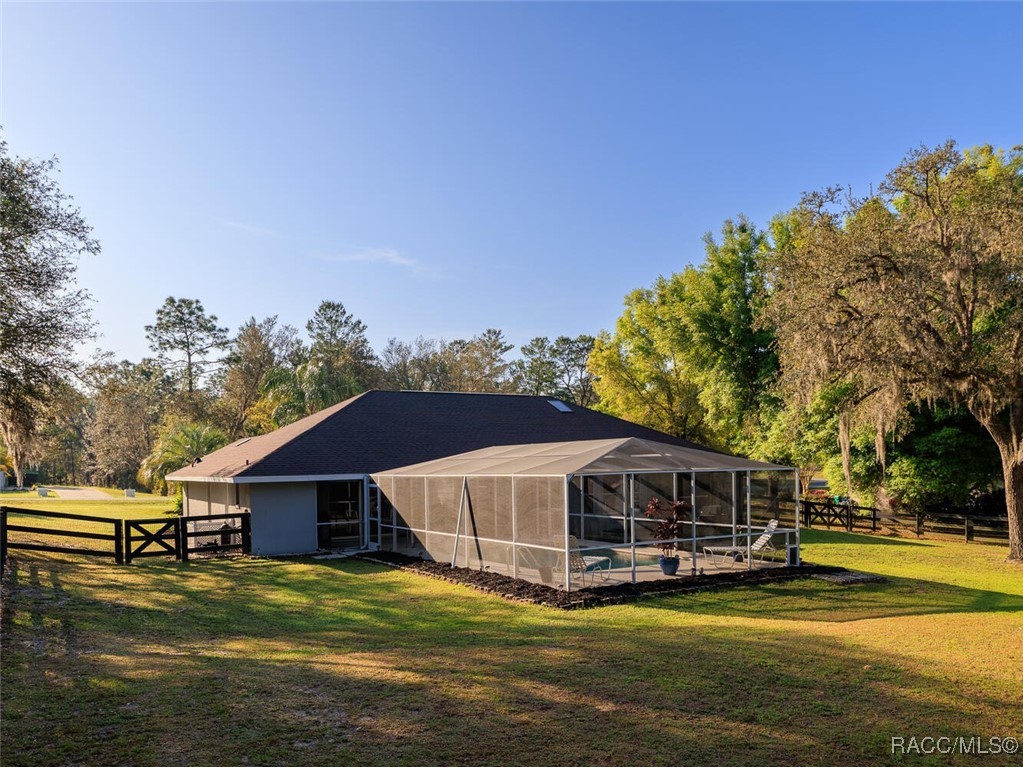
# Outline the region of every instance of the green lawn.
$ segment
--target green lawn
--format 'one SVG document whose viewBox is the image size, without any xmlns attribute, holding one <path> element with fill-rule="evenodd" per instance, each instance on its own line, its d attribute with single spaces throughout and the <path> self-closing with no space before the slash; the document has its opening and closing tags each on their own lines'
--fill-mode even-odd
<svg viewBox="0 0 1023 767">
<path fill-rule="evenodd" d="M 174 501 L 165 497 L 150 496 L 135 499 L 87 500 L 70 500 L 33 497 L 14 500 L 3 499 L 4 506 L 34 510 L 54 511 L 114 518 L 133 518 L 156 517 L 173 509 Z"/>
<path fill-rule="evenodd" d="M 885 574 L 885 582 L 847 586 L 807 580 L 649 600 L 633 605 L 572 612 L 515 604 L 462 587 L 357 561 L 237 559 L 179 563 L 156 559 L 131 567 L 20 554 L 3 615 L 3 765 L 486 765 L 757 765 L 977 764 L 978 756 L 889 756 L 890 736 L 1023 736 L 1023 569 L 1007 563 L 1001 547 L 890 539 L 816 531 L 806 533 L 805 559 Z M 1019 757 L 985 756 L 979 764 L 1019 764 Z"/>
<path fill-rule="evenodd" d="M 33 497 L 20 497 L 14 500 L 5 495 L 0 503 L 5 506 L 38 511 L 53 511 L 117 519 L 171 518 L 174 501 L 165 497 L 153 496 L 104 500 L 73 500 Z M 102 522 L 45 518 L 9 511 L 8 516 L 10 523 L 44 529 L 69 530 L 91 533 L 112 534 L 113 526 Z M 21 539 L 51 545 L 63 545 L 113 551 L 114 542 L 37 534 L 11 533 L 12 541 L 17 535 Z"/>
<path fill-rule="evenodd" d="M 159 500 L 166 504 L 173 504 L 173 499 L 166 496 L 161 496 L 139 490 L 136 490 L 135 497 L 136 500 Z M 97 487 L 92 489 L 98 490 L 116 499 L 124 499 L 124 489 L 113 488 Z"/>
</svg>

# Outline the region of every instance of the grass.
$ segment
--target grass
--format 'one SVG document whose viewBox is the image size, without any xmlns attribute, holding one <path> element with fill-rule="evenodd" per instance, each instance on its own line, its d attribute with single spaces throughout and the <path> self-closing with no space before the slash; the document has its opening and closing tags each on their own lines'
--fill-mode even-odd
<svg viewBox="0 0 1023 767">
<path fill-rule="evenodd" d="M 1023 736 L 1023 569 L 1006 562 L 1004 548 L 950 542 L 918 542 L 814 531 L 806 533 L 806 559 L 882 573 L 884 582 L 844 586 L 809 580 L 650 600 L 639 604 L 570 613 L 514 604 L 451 584 L 352 560 L 223 559 L 180 563 L 158 560 L 129 566 L 28 554 L 18 556 L 3 619 L 2 742 L 5 766 L 52 765 L 475 765 L 768 765 L 772 764 L 851 765 L 900 763 L 890 752 L 890 736 Z M 902 760 L 921 765 L 973 764 L 977 757 L 916 756 Z M 987 756 L 983 764 L 1018 764 L 1017 757 Z"/>
<path fill-rule="evenodd" d="M 156 496 L 102 500 L 71 500 L 35 497 L 13 499 L 4 498 L 2 503 L 16 508 L 37 511 L 53 511 L 101 517 L 112 519 L 152 519 L 170 517 L 174 499 Z M 10 523 L 57 531 L 68 530 L 91 533 L 112 534 L 112 526 L 102 522 L 45 518 L 9 511 L 8 518 Z M 114 552 L 113 541 L 90 540 L 35 533 L 29 534 L 11 533 L 11 540 L 28 540 L 49 545 L 66 545 Z"/>
<path fill-rule="evenodd" d="M 166 504 L 173 503 L 173 499 L 166 496 L 162 496 L 146 492 L 139 490 L 135 490 L 135 500 L 159 500 Z M 124 489 L 99 487 L 89 489 L 94 489 L 104 493 L 115 499 L 125 499 Z"/>
</svg>

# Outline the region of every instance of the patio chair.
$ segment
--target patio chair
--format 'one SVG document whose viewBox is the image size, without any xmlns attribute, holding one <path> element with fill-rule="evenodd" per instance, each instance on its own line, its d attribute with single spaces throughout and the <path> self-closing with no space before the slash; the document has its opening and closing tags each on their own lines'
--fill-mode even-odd
<svg viewBox="0 0 1023 767">
<path fill-rule="evenodd" d="M 580 544 L 575 535 L 569 535 L 569 562 L 571 572 L 580 574 L 584 586 L 587 573 L 591 578 L 591 584 L 595 582 L 598 575 L 604 583 L 610 578 L 611 558 L 602 556 L 584 556 L 579 552 Z"/>
<path fill-rule="evenodd" d="M 721 567 L 726 566 L 733 567 L 737 564 L 743 562 L 747 553 L 747 546 L 704 546 L 703 551 L 705 559 L 716 566 Z M 776 550 L 770 541 L 778 525 L 778 519 L 772 519 L 768 523 L 763 532 L 749 548 L 749 553 L 751 560 L 757 559 L 762 563 L 767 552 Z"/>
</svg>

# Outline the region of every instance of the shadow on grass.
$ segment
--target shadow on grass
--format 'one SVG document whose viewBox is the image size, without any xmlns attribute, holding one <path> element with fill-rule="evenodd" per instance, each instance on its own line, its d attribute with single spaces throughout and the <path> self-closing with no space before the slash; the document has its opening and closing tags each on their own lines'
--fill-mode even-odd
<svg viewBox="0 0 1023 767">
<path fill-rule="evenodd" d="M 933 676 L 910 670 L 898 659 L 803 631 L 756 631 L 748 624 L 688 627 L 670 622 L 661 611 L 626 607 L 630 620 L 604 621 L 600 611 L 565 613 L 514 604 L 363 562 L 276 562 L 249 560 L 161 563 L 135 568 L 21 559 L 4 621 L 4 764 L 13 767 L 62 764 L 223 765 L 549 765 L 710 764 L 728 766 L 820 762 L 822 753 L 833 766 L 887 763 L 891 734 L 988 732 L 1020 704 L 1007 689 L 963 689 L 963 680 L 938 668 Z"/>
<path fill-rule="evenodd" d="M 808 579 L 776 584 L 765 584 L 728 591 L 722 590 L 702 593 L 686 599 L 672 598 L 651 601 L 645 605 L 653 608 L 698 614 L 794 621 L 842 622 L 916 615 L 935 615 L 961 613 L 1023 612 L 1023 596 L 994 591 L 966 588 L 916 579 L 886 577 L 884 581 L 844 585 Z"/>
<path fill-rule="evenodd" d="M 843 530 L 831 530 L 802 528 L 800 532 L 801 544 L 830 544 L 883 545 L 919 547 L 930 547 L 934 545 L 925 541 L 881 534 L 871 534 L 854 532 L 850 533 Z"/>
</svg>

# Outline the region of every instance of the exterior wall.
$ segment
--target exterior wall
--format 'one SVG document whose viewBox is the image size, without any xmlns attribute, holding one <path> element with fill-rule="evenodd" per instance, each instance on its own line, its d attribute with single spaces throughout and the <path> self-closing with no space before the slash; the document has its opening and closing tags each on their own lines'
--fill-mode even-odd
<svg viewBox="0 0 1023 767">
<path fill-rule="evenodd" d="M 317 494 L 315 481 L 294 483 L 257 483 L 239 486 L 248 489 L 251 515 L 252 554 L 266 556 L 309 553 L 317 551 Z"/>
<path fill-rule="evenodd" d="M 250 486 L 226 483 L 183 482 L 183 516 L 196 517 L 237 512 L 250 510 Z"/>
<path fill-rule="evenodd" d="M 184 499 L 183 508 L 183 516 L 197 517 L 235 512 L 245 510 L 234 505 L 234 485 L 225 483 L 183 482 Z"/>
</svg>

